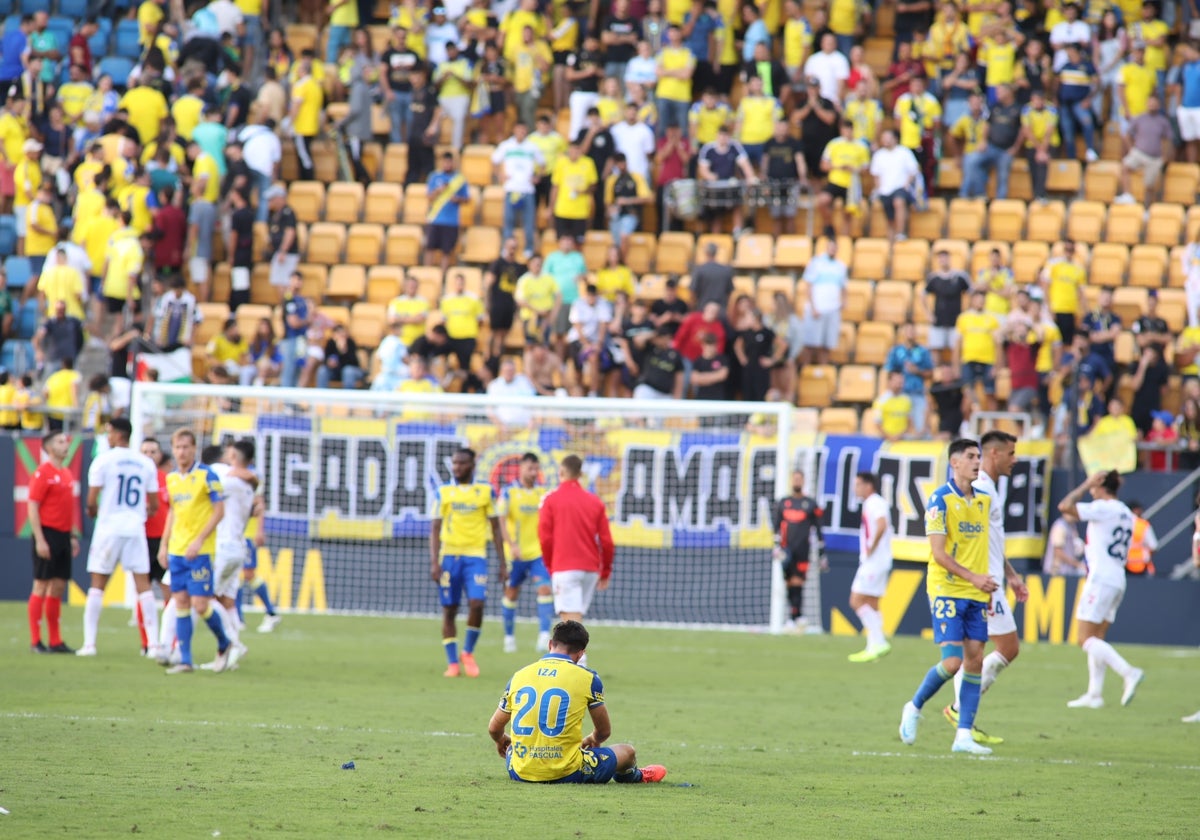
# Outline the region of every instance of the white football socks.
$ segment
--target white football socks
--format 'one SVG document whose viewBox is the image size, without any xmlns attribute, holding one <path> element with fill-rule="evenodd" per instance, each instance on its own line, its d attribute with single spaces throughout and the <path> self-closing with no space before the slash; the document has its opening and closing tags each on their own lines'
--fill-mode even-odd
<svg viewBox="0 0 1200 840">
<path fill-rule="evenodd" d="M 212 599 L 211 603 L 215 612 L 219 615 L 224 627 L 225 633 L 231 643 L 235 645 L 240 644 L 239 637 L 239 632 L 235 616 L 230 614 L 229 610 L 217 599 Z"/>
<path fill-rule="evenodd" d="M 141 607 L 142 615 L 142 626 L 146 635 L 148 646 L 154 647 L 159 636 L 159 628 L 157 603 L 152 589 L 148 589 L 138 595 L 138 601 Z"/>
<path fill-rule="evenodd" d="M 867 636 L 867 648 L 873 650 L 886 645 L 886 638 L 883 627 L 883 621 L 881 613 L 870 605 L 864 604 L 857 609 L 856 613 L 862 624 Z"/>
<path fill-rule="evenodd" d="M 986 693 L 1001 671 L 1002 671 L 1010 664 L 1008 660 L 997 651 L 994 650 L 984 657 L 981 680 L 981 694 Z"/>
<path fill-rule="evenodd" d="M 84 613 L 84 648 L 95 648 L 98 632 L 98 627 L 103 601 L 103 590 L 93 587 L 88 589 Z"/>
<path fill-rule="evenodd" d="M 174 600 L 169 598 L 163 611 L 160 625 L 159 638 L 160 651 L 164 654 L 168 653 L 175 647 L 177 628 L 176 622 L 177 618 L 177 610 Z"/>
<path fill-rule="evenodd" d="M 1090 655 L 1094 655 L 1105 665 L 1111 668 L 1123 678 L 1130 676 L 1136 670 L 1115 651 L 1113 647 L 1104 640 L 1097 637 L 1091 637 L 1083 644 L 1083 649 Z"/>
</svg>

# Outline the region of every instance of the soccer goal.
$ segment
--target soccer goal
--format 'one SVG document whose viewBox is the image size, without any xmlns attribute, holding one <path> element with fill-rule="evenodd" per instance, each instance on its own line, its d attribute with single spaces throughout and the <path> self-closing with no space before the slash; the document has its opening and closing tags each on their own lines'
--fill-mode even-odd
<svg viewBox="0 0 1200 840">
<path fill-rule="evenodd" d="M 264 497 L 267 544 L 259 553 L 259 571 L 284 609 L 432 616 L 438 612 L 435 589 L 428 577 L 430 514 L 435 487 L 451 480 L 450 460 L 457 447 L 468 446 L 477 452 L 477 479 L 501 488 L 514 480 L 520 456 L 529 451 L 540 457 L 544 483 L 555 486 L 558 461 L 571 452 L 584 458 L 585 483 L 606 502 L 617 550 L 612 586 L 594 601 L 589 620 L 678 627 L 782 630 L 787 603 L 780 569 L 771 559 L 773 501 L 790 491 L 790 468 L 809 462 L 795 432 L 791 407 L 779 404 L 551 398 L 493 398 L 488 396 L 136 383 L 131 399 L 134 435 L 158 438 L 167 449 L 171 432 L 187 425 L 205 446 L 247 436 L 255 440 Z M 805 618 L 820 627 L 819 585 L 812 585 Z M 494 568 L 489 599 L 498 611 L 501 591 Z M 520 615 L 534 615 L 533 592 L 523 593 Z"/>
</svg>

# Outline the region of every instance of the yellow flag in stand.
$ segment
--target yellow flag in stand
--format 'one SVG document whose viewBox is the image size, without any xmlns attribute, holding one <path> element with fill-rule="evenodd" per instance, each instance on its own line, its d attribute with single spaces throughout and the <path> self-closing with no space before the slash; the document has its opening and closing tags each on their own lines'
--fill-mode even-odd
<svg viewBox="0 0 1200 840">
<path fill-rule="evenodd" d="M 1078 439 L 1078 451 L 1085 470 L 1088 475 L 1101 471 L 1115 469 L 1122 473 L 1133 472 L 1137 467 L 1137 434 L 1131 420 L 1128 424 L 1119 422 L 1107 424 L 1103 422 L 1112 418 L 1102 418 L 1096 425 L 1093 431 Z"/>
</svg>

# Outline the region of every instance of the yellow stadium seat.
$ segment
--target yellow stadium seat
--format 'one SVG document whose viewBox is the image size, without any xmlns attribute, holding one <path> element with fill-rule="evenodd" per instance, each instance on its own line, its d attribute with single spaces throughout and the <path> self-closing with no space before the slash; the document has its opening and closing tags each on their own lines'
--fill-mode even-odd
<svg viewBox="0 0 1200 840">
<path fill-rule="evenodd" d="M 402 221 L 407 224 L 423 225 L 427 223 L 427 216 L 429 204 L 427 185 L 423 183 L 414 183 L 406 186 L 404 192 L 404 201 L 402 213 Z"/>
<path fill-rule="evenodd" d="M 754 293 L 757 305 L 763 312 L 770 313 L 774 306 L 774 294 L 783 293 L 790 305 L 794 305 L 795 295 L 795 282 L 790 275 L 761 275 L 754 286 Z M 853 320 L 846 317 L 843 310 L 843 320 Z"/>
<path fill-rule="evenodd" d="M 971 248 L 969 265 L 960 266 L 968 272 L 973 281 L 978 275 L 979 271 L 988 266 L 990 262 L 990 255 L 993 250 L 999 250 L 1004 264 L 1011 266 L 1011 258 L 1012 247 L 1009 243 L 995 240 L 983 240 L 975 243 Z"/>
<path fill-rule="evenodd" d="M 913 301 L 913 284 L 901 281 L 885 281 L 876 284 L 875 288 L 872 320 L 888 322 L 898 324 L 909 322 L 909 314 Z"/>
<path fill-rule="evenodd" d="M 385 261 L 388 265 L 399 266 L 416 266 L 420 261 L 420 254 L 423 243 L 422 228 L 416 225 L 404 224 L 388 226 L 385 243 Z"/>
<path fill-rule="evenodd" d="M 407 269 L 407 275 L 417 280 L 418 286 L 418 295 L 425 298 L 436 309 L 443 293 L 443 272 L 439 266 L 414 266 Z"/>
<path fill-rule="evenodd" d="M 506 200 L 506 194 L 502 186 L 495 185 L 483 186 L 481 201 L 481 223 L 487 226 L 499 228 L 503 225 L 504 204 Z"/>
<path fill-rule="evenodd" d="M 1114 287 L 1122 285 L 1129 261 L 1129 250 L 1127 246 L 1121 244 L 1107 243 L 1102 242 L 1093 246 L 1089 269 L 1089 282 L 1094 285 Z"/>
<path fill-rule="evenodd" d="M 380 165 L 383 158 L 383 147 L 381 143 L 371 141 L 363 144 L 362 151 L 362 159 L 363 165 L 370 177 L 374 179 L 379 177 L 380 169 Z"/>
<path fill-rule="evenodd" d="M 734 248 L 734 241 L 732 235 L 719 233 L 708 233 L 699 235 L 696 241 L 694 258 L 695 262 L 702 263 L 708 261 L 707 246 L 714 243 L 717 247 L 716 258 L 718 262 L 729 264 L 733 260 Z"/>
<path fill-rule="evenodd" d="M 337 305 L 323 305 L 317 307 L 317 314 L 328 318 L 334 322 L 348 328 L 350 323 L 350 311 L 348 307 Z"/>
<path fill-rule="evenodd" d="M 1079 160 L 1056 159 L 1051 161 L 1048 168 L 1046 189 L 1050 193 L 1066 193 L 1072 196 L 1076 195 L 1080 190 L 1082 177 L 1082 166 Z"/>
<path fill-rule="evenodd" d="M 930 198 L 926 210 L 918 210 L 914 208 L 910 215 L 908 235 L 911 239 L 935 240 L 941 237 L 944 229 L 947 212 L 947 204 L 945 199 L 939 198 Z"/>
<path fill-rule="evenodd" d="M 882 280 L 886 278 L 889 258 L 890 244 L 888 240 L 880 238 L 863 238 L 854 243 L 853 256 L 850 262 L 850 276 L 859 279 Z M 843 260 L 849 255 L 843 253 L 839 250 L 839 254 Z"/>
<path fill-rule="evenodd" d="M 857 330 L 856 325 L 843 320 L 839 328 L 839 338 L 837 346 L 830 354 L 830 361 L 837 365 L 844 365 L 850 362 L 856 344 Z"/>
<path fill-rule="evenodd" d="M 355 265 L 366 266 L 379 265 L 384 239 L 385 230 L 383 225 L 370 223 L 351 224 L 348 230 L 346 252 L 346 261 Z"/>
<path fill-rule="evenodd" d="M 690 270 L 695 246 L 695 241 L 692 234 L 684 232 L 665 232 L 659 236 L 655 261 L 655 268 L 658 273 L 681 275 L 686 273 Z"/>
<path fill-rule="evenodd" d="M 325 217 L 326 221 L 350 224 L 358 221 L 363 206 L 365 190 L 362 184 L 355 182 L 336 182 L 329 185 L 326 194 L 326 204 Z"/>
<path fill-rule="evenodd" d="M 492 155 L 495 150 L 494 146 L 490 145 L 470 144 L 463 149 L 460 162 L 460 171 L 470 185 L 484 187 L 491 185 L 493 180 L 493 170 Z"/>
<path fill-rule="evenodd" d="M 859 418 L 857 409 L 846 407 L 828 407 L 821 410 L 818 421 L 818 431 L 823 434 L 850 435 L 857 433 L 859 429 Z"/>
<path fill-rule="evenodd" d="M 1159 304 L 1158 309 L 1159 316 L 1166 320 L 1172 333 L 1177 335 L 1182 331 L 1187 320 L 1186 309 L 1186 296 L 1183 289 L 1171 288 L 1158 289 Z"/>
<path fill-rule="evenodd" d="M 1120 164 L 1114 161 L 1106 161 L 1102 160 L 1089 164 L 1086 168 L 1084 179 L 1084 199 L 1091 201 L 1095 201 L 1110 205 L 1116 197 L 1119 187 Z"/>
<path fill-rule="evenodd" d="M 384 153 L 383 161 L 382 180 L 389 183 L 403 185 L 406 177 L 408 166 L 408 151 L 407 144 L 388 144 Z"/>
<path fill-rule="evenodd" d="M 248 341 L 254 336 L 259 322 L 263 319 L 272 320 L 272 309 L 270 305 L 254 304 L 242 304 L 237 310 L 234 316 L 237 320 L 240 334 Z"/>
<path fill-rule="evenodd" d="M 1127 245 L 1134 245 L 1141 241 L 1145 210 L 1139 204 L 1114 204 L 1109 209 L 1104 241 L 1108 243 L 1117 243 Z"/>
<path fill-rule="evenodd" d="M 1196 203 L 1197 191 L 1200 186 L 1200 165 L 1186 162 L 1174 162 L 1167 164 L 1162 181 L 1162 201 L 1184 205 L 1189 207 Z"/>
<path fill-rule="evenodd" d="M 254 238 L 252 259 L 256 263 L 265 261 L 266 254 L 266 250 L 269 245 L 269 231 L 267 222 L 260 222 L 256 221 L 253 230 Z"/>
<path fill-rule="evenodd" d="M 1050 246 L 1047 242 L 1035 241 L 1016 242 L 1013 246 L 1011 267 L 1014 274 L 1014 279 L 1018 284 L 1027 285 L 1036 282 L 1039 273 L 1046 263 L 1050 255 Z"/>
<path fill-rule="evenodd" d="M 613 246 L 612 234 L 606 230 L 588 230 L 585 236 L 581 248 L 585 264 L 590 272 L 597 272 L 606 266 L 609 249 Z"/>
<path fill-rule="evenodd" d="M 957 239 L 938 239 L 932 243 L 931 252 L 935 256 L 939 250 L 949 251 L 951 267 L 958 270 L 970 270 L 970 247 L 966 241 Z"/>
<path fill-rule="evenodd" d="M 308 234 L 306 261 L 331 265 L 341 262 L 342 254 L 346 239 L 346 229 L 344 225 L 336 223 L 319 222 L 311 225 Z"/>
<path fill-rule="evenodd" d="M 394 224 L 398 221 L 403 195 L 401 185 L 381 181 L 371 183 L 367 188 L 364 200 L 364 207 L 363 218 L 365 222 L 386 225 Z"/>
<path fill-rule="evenodd" d="M 1028 162 L 1024 157 L 1019 157 L 1014 160 L 1010 172 L 1008 198 L 1028 202 L 1033 200 L 1032 180 Z M 997 177 L 994 171 L 989 178 L 989 186 L 988 195 L 993 198 L 996 193 L 995 186 Z"/>
<path fill-rule="evenodd" d="M 445 274 L 445 287 L 447 291 L 453 288 L 452 283 L 460 274 L 464 281 L 464 291 L 481 298 L 483 294 L 483 270 L 477 267 L 453 266 Z"/>
<path fill-rule="evenodd" d="M 1156 203 L 1151 205 L 1146 223 L 1144 241 L 1148 244 L 1160 245 L 1170 247 L 1179 243 L 1183 232 L 1185 215 L 1183 205 L 1168 203 Z"/>
<path fill-rule="evenodd" d="M 774 258 L 774 240 L 770 234 L 745 234 L 737 240 L 732 266 L 739 271 L 763 272 L 771 270 Z"/>
<path fill-rule="evenodd" d="M 500 230 L 496 228 L 483 226 L 472 226 L 465 230 L 461 239 L 461 261 L 470 264 L 489 264 L 499 257 L 502 243 Z"/>
<path fill-rule="evenodd" d="M 947 229 L 947 237 L 975 241 L 982 238 L 986 211 L 985 203 L 980 199 L 969 199 L 955 198 L 950 201 Z"/>
<path fill-rule="evenodd" d="M 378 265 L 368 268 L 366 298 L 367 302 L 386 305 L 396 297 L 400 295 L 403 279 L 403 269 L 389 265 Z"/>
<path fill-rule="evenodd" d="M 1145 313 L 1148 294 L 1148 290 L 1140 287 L 1125 286 L 1114 289 L 1113 310 L 1121 319 L 1123 324 L 1129 327 L 1140 317 Z"/>
<path fill-rule="evenodd" d="M 845 294 L 845 302 L 841 315 L 842 319 L 854 323 L 859 323 L 867 320 L 869 308 L 872 300 L 874 286 L 871 281 L 851 279 L 847 283 Z"/>
<path fill-rule="evenodd" d="M 870 321 L 859 325 L 854 356 L 855 363 L 879 366 L 883 365 L 889 352 L 896 343 L 896 325 L 890 322 Z"/>
<path fill-rule="evenodd" d="M 350 335 L 360 347 L 373 350 L 378 346 L 386 331 L 386 307 L 380 304 L 359 302 L 354 304 L 351 308 L 351 314 Z"/>
<path fill-rule="evenodd" d="M 312 154 L 315 179 L 325 184 L 329 184 L 337 180 L 339 173 L 337 152 L 331 141 L 317 138 L 310 146 Z"/>
<path fill-rule="evenodd" d="M 202 319 L 200 323 L 196 325 L 193 334 L 193 345 L 202 347 L 223 330 L 225 322 L 230 316 L 229 306 L 224 303 L 206 303 L 202 302 L 197 305 L 197 310 Z"/>
<path fill-rule="evenodd" d="M 327 300 L 352 302 L 361 301 L 365 294 L 366 288 L 366 271 L 362 265 L 352 265 L 345 264 L 332 267 L 328 277 L 328 281 L 324 296 Z"/>
<path fill-rule="evenodd" d="M 988 234 L 990 238 L 1010 243 L 1020 240 L 1023 234 L 1026 220 L 1027 204 L 1021 201 L 1010 199 L 998 200 L 992 202 L 989 208 L 988 221 Z"/>
<path fill-rule="evenodd" d="M 1168 274 L 1167 285 L 1172 288 L 1183 289 L 1186 281 L 1183 262 L 1187 252 L 1187 246 L 1180 245 L 1170 249 L 1170 254 L 1168 262 Z"/>
<path fill-rule="evenodd" d="M 304 263 L 297 266 L 297 271 L 302 277 L 301 295 L 311 300 L 320 301 L 324 296 L 328 282 L 329 266 L 324 264 Z"/>
<path fill-rule="evenodd" d="M 832 365 L 806 365 L 801 368 L 798 385 L 798 403 L 800 407 L 817 408 L 822 408 L 830 406 L 837 384 L 837 369 Z"/>
<path fill-rule="evenodd" d="M 281 289 L 275 287 L 270 284 L 270 265 L 265 263 L 261 263 L 253 267 L 251 274 L 251 303 L 272 306 L 280 301 L 282 294 Z"/>
<path fill-rule="evenodd" d="M 877 389 L 876 381 L 877 371 L 875 367 L 867 365 L 848 364 L 842 366 L 838 372 L 837 385 L 834 397 L 835 402 L 842 403 L 869 404 L 874 401 Z"/>
<path fill-rule="evenodd" d="M 310 224 L 321 220 L 324 210 L 326 190 L 324 184 L 317 181 L 293 181 L 288 188 L 287 205 L 293 210 L 298 221 Z"/>
<path fill-rule="evenodd" d="M 650 271 L 653 267 L 657 241 L 653 233 L 635 232 L 628 237 L 625 243 L 626 251 L 625 263 L 636 276 Z"/>
<path fill-rule="evenodd" d="M 813 241 L 809 236 L 787 235 L 782 235 L 775 240 L 774 265 L 776 269 L 801 273 L 811 259 L 813 251 Z"/>
<path fill-rule="evenodd" d="M 1106 215 L 1106 206 L 1100 202 L 1088 201 L 1074 201 L 1071 206 L 1070 212 L 1067 216 L 1067 225 L 1066 238 L 1073 241 L 1093 244 L 1102 241 L 1102 236 Z"/>
<path fill-rule="evenodd" d="M 285 41 L 297 56 L 306 49 L 314 49 L 318 46 L 319 30 L 317 26 L 311 24 L 288 23 L 285 28 Z"/>
<path fill-rule="evenodd" d="M 1169 254 L 1166 246 L 1146 244 L 1133 246 L 1130 253 L 1129 274 L 1129 285 L 1147 288 L 1161 288 L 1167 283 L 1169 272 Z"/>
<path fill-rule="evenodd" d="M 664 274 L 642 274 L 636 285 L 637 297 L 645 301 L 654 301 L 662 299 L 667 278 Z"/>
<path fill-rule="evenodd" d="M 1026 235 L 1027 240 L 1050 243 L 1056 242 L 1061 238 L 1066 211 L 1065 204 L 1061 201 L 1049 201 L 1044 204 L 1040 202 L 1030 205 L 1027 216 Z M 1072 206 L 1072 214 L 1080 202 L 1076 201 Z"/>
<path fill-rule="evenodd" d="M 894 244 L 892 248 L 891 269 L 891 279 L 906 281 L 919 284 L 925 280 L 930 260 L 930 246 L 928 241 L 923 239 L 909 239 Z"/>
</svg>

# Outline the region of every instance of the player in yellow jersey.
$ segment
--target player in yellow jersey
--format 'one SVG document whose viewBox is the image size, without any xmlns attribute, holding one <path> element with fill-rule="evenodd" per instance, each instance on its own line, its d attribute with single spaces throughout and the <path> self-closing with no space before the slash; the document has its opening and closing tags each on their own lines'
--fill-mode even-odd
<svg viewBox="0 0 1200 840">
<path fill-rule="evenodd" d="M 566 620 L 555 626 L 547 655 L 516 672 L 509 681 L 499 706 L 488 723 L 488 731 L 507 766 L 510 777 L 515 781 L 553 783 L 602 784 L 612 780 L 620 783 L 661 782 L 668 770 L 658 764 L 637 768 L 634 747 L 624 744 L 601 746 L 612 732 L 599 675 L 578 664 L 589 642 L 589 633 L 578 621 Z M 592 720 L 593 732 L 583 737 L 583 723 L 585 710 Z M 512 736 L 505 732 L 511 720 Z"/>
<path fill-rule="evenodd" d="M 178 429 L 172 436 L 172 451 L 177 469 L 166 477 L 170 508 L 158 553 L 158 563 L 170 571 L 172 596 L 176 610 L 176 633 L 181 661 L 167 670 L 168 675 L 193 672 L 191 644 L 193 633 L 192 609 L 202 618 L 217 638 L 218 654 L 212 669 L 218 672 L 225 670 L 231 645 L 219 616 L 210 602 L 213 597 L 213 560 L 216 544 L 216 529 L 224 514 L 224 497 L 222 483 L 211 468 L 198 462 L 196 436 L 190 429 Z M 167 664 L 168 660 L 160 658 L 160 663 Z"/>
<path fill-rule="evenodd" d="M 999 583 L 989 575 L 989 518 L 992 498 L 971 486 L 980 473 L 981 451 L 977 441 L 959 438 L 949 446 L 950 481 L 933 492 L 926 506 L 925 531 L 932 551 L 927 577 L 927 589 L 931 605 L 934 639 L 941 649 L 942 660 L 928 672 L 910 702 L 905 704 L 899 729 L 901 740 L 907 744 L 915 743 L 921 707 L 963 666 L 964 674 L 959 700 L 959 722 L 951 751 L 985 755 L 993 751 L 974 742 L 972 729 L 980 698 L 983 651 L 988 638 L 987 611 Z"/>
<path fill-rule="evenodd" d="M 501 528 L 512 564 L 502 603 L 502 615 L 504 627 L 504 651 L 510 653 L 518 651 L 515 636 L 515 615 L 521 587 L 527 578 L 537 587 L 537 612 L 539 631 L 536 647 L 537 651 L 545 651 L 549 642 L 551 623 L 555 614 L 549 575 L 541 558 L 541 548 L 538 536 L 538 517 L 541 501 L 548 489 L 539 484 L 540 462 L 536 454 L 527 451 L 520 459 L 517 480 L 501 492 L 499 507 Z"/>
<path fill-rule="evenodd" d="M 438 488 L 435 498 L 430 541 L 431 577 L 438 586 L 443 613 L 443 642 L 448 662 L 444 676 L 455 677 L 460 673 L 456 620 L 463 590 L 468 598 L 467 628 L 461 657 L 462 669 L 470 678 L 480 675 L 473 652 L 481 631 L 487 586 L 487 548 L 489 527 L 499 561 L 500 581 L 506 583 L 505 545 L 494 502 L 494 494 L 491 485 L 474 480 L 476 456 L 472 449 L 462 448 L 454 453 L 451 464 L 453 482 Z"/>
</svg>

